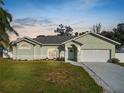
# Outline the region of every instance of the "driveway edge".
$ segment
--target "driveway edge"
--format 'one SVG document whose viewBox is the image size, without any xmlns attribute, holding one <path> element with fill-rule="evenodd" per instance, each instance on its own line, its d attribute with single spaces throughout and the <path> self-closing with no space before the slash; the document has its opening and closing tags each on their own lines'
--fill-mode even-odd
<svg viewBox="0 0 124 93">
<path fill-rule="evenodd" d="M 103 93 L 115 93 L 113 89 L 102 79 L 91 69 L 86 65 L 83 63 L 79 64 L 81 63 L 73 62 L 69 62 L 70 64 L 82 67 L 84 68 L 95 81 L 97 84 L 103 88 Z"/>
</svg>

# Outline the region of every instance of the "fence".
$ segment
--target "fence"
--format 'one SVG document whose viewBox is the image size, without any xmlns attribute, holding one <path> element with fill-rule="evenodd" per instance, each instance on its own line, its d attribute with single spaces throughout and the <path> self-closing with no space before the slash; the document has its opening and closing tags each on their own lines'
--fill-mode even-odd
<svg viewBox="0 0 124 93">
<path fill-rule="evenodd" d="M 121 63 L 124 63 L 124 53 L 117 53 L 114 55 L 116 56 L 114 57 L 119 59 Z"/>
</svg>

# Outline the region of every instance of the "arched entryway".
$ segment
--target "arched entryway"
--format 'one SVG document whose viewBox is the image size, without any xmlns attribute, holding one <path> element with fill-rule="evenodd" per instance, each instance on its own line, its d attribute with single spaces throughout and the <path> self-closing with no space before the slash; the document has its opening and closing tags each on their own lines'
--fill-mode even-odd
<svg viewBox="0 0 124 93">
<path fill-rule="evenodd" d="M 77 51 L 78 53 L 77 48 L 73 43 L 70 48 L 69 46 L 68 49 L 68 60 L 77 61 Z"/>
</svg>

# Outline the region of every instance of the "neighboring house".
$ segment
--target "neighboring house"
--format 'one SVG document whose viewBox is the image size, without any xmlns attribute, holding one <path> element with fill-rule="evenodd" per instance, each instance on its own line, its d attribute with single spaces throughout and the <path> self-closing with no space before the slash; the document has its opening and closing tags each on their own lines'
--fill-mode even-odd
<svg viewBox="0 0 124 93">
<path fill-rule="evenodd" d="M 98 34 L 89 32 L 90 33 L 87 33 L 78 37 L 68 36 L 38 36 L 38 37 L 33 39 L 31 38 L 26 37 L 18 39 L 17 40 L 12 42 L 13 48 L 13 59 L 18 59 L 25 60 L 25 59 L 29 60 L 42 59 L 47 59 L 45 58 L 52 59 L 61 58 L 65 58 L 66 63 L 67 62 L 70 60 L 80 62 L 107 62 L 107 60 L 108 60 L 115 57 L 115 46 L 121 44 L 117 42 L 107 38 Z"/>
</svg>

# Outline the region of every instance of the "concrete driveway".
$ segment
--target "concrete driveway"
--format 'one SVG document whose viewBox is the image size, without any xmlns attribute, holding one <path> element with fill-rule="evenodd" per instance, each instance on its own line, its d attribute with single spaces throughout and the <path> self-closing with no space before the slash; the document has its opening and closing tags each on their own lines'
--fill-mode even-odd
<svg viewBox="0 0 124 93">
<path fill-rule="evenodd" d="M 80 64 L 84 64 L 97 74 L 100 78 L 104 80 L 115 92 L 116 93 L 124 93 L 124 67 L 121 67 L 121 66 L 109 63 L 103 63 L 99 62 L 101 63 L 96 62 L 98 63 L 90 62 L 86 62 L 88 63 L 84 62 Z"/>
</svg>

